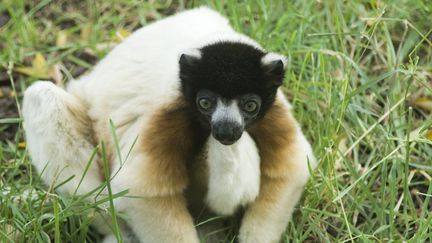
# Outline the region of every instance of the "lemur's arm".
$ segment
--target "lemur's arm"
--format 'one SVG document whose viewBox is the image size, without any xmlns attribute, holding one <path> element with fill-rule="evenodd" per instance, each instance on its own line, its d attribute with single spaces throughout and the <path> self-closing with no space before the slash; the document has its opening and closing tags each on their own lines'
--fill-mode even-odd
<svg viewBox="0 0 432 243">
<path fill-rule="evenodd" d="M 129 160 L 120 171 L 113 183 L 114 187 L 120 185 L 130 190 L 127 198 L 122 198 L 117 208 L 127 214 L 129 224 L 141 242 L 188 242 L 195 243 L 199 242 L 198 236 L 194 226 L 193 220 L 187 208 L 187 204 L 183 192 L 188 184 L 187 163 L 194 158 L 196 143 L 204 143 L 194 136 L 196 124 L 191 121 L 186 109 L 181 107 L 182 102 L 176 101 L 167 106 L 157 110 L 144 125 L 137 147 L 132 153 Z"/>
<path fill-rule="evenodd" d="M 187 209 L 185 200 L 182 194 L 175 194 L 166 196 L 142 198 L 134 198 L 128 199 L 127 207 L 124 211 L 128 217 L 128 223 L 133 230 L 140 242 L 185 242 L 198 243 L 199 241 L 197 233 L 194 226 L 193 220 Z"/>
<path fill-rule="evenodd" d="M 310 146 L 304 137 L 296 121 L 291 115 L 287 105 L 279 98 L 260 123 L 255 126 L 250 132 L 254 138 L 260 151 L 261 161 L 261 181 L 260 192 L 256 201 L 248 207 L 244 216 L 240 230 L 240 243 L 268 243 L 278 242 L 290 219 L 294 207 L 297 203 L 302 193 L 304 185 L 309 177 L 308 162 L 313 166 L 315 162 Z"/>
</svg>

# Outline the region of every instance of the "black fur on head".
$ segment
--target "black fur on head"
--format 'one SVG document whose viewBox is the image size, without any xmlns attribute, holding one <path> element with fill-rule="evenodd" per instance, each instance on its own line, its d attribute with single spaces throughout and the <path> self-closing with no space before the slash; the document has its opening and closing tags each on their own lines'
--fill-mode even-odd
<svg viewBox="0 0 432 243">
<path fill-rule="evenodd" d="M 206 89 L 216 93 L 227 99 L 232 99 L 240 95 L 251 93 L 256 94 L 261 97 L 262 102 L 258 117 L 262 117 L 271 106 L 275 99 L 277 88 L 282 84 L 285 72 L 283 61 L 278 59 L 263 63 L 263 58 L 267 53 L 253 46 L 244 43 L 228 42 L 219 42 L 205 46 L 195 52 L 195 55 L 185 54 L 181 56 L 179 61 L 180 67 L 180 76 L 182 92 L 186 100 L 191 106 L 196 108 L 195 103 L 196 94 L 200 90 Z"/>
</svg>

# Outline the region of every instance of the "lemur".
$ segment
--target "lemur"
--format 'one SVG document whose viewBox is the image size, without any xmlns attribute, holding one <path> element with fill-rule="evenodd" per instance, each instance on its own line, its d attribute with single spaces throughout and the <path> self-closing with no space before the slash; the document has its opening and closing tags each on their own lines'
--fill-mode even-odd
<svg viewBox="0 0 432 243">
<path fill-rule="evenodd" d="M 106 179 L 103 172 L 101 153 L 94 153 L 94 147 L 103 142 L 111 173 L 110 183 L 114 193 L 128 189 L 128 196 L 115 199 L 116 210 L 123 212 L 133 233 L 140 242 L 200 242 L 200 227 L 196 227 L 199 207 L 204 206 L 211 214 L 229 216 L 242 211 L 237 239 L 242 243 L 263 243 L 278 242 L 288 223 L 309 176 L 316 163 L 311 147 L 292 114 L 290 104 L 279 89 L 284 79 L 287 62 L 285 56 L 267 51 L 252 39 L 233 30 L 226 18 L 205 6 L 171 16 L 139 29 L 117 46 L 85 76 L 69 82 L 65 90 L 48 81 L 38 81 L 31 85 L 24 94 L 23 109 L 24 126 L 29 154 L 35 167 L 47 184 L 60 184 L 74 175 L 72 179 L 59 188 L 62 192 L 84 194 L 101 185 Z M 95 162 L 86 167 L 92 155 Z M 107 235 L 106 242 L 115 237 Z"/>
</svg>

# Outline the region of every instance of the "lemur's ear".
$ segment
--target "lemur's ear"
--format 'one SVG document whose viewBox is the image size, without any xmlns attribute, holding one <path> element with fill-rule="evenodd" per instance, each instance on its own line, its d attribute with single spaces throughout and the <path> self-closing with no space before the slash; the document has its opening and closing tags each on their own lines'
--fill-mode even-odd
<svg viewBox="0 0 432 243">
<path fill-rule="evenodd" d="M 286 57 L 279 54 L 273 53 L 268 53 L 262 57 L 261 62 L 262 65 L 264 70 L 269 77 L 272 83 L 272 85 L 279 86 L 282 84 L 284 77 L 286 68 L 286 64 L 287 62 Z"/>
<path fill-rule="evenodd" d="M 190 49 L 183 52 L 182 53 L 179 59 L 179 62 L 181 69 L 185 68 L 189 68 L 193 66 L 200 61 L 201 58 L 201 54 L 200 50 L 196 49 Z"/>
</svg>

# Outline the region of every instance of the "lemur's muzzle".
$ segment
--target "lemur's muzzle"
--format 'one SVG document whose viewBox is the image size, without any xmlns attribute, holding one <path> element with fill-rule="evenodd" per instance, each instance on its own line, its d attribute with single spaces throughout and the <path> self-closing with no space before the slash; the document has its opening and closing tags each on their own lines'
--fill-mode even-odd
<svg viewBox="0 0 432 243">
<path fill-rule="evenodd" d="M 221 143 L 225 145 L 231 145 L 235 143 L 242 136 L 243 130 L 243 126 L 240 124 L 236 122 L 230 121 L 219 121 L 213 124 L 212 125 L 212 133 L 213 137 Z"/>
<path fill-rule="evenodd" d="M 224 145 L 231 145 L 235 143 L 241 137 L 244 130 L 244 121 L 236 101 L 226 102 L 218 101 L 218 105 L 212 115 L 211 124 L 212 134 L 214 138 Z"/>
</svg>

